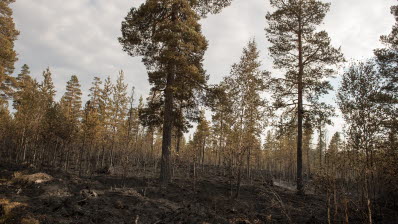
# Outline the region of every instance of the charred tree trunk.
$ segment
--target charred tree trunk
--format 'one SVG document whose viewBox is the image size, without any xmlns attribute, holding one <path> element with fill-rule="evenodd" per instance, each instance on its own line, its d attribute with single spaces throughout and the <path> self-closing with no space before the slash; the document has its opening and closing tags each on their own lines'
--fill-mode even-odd
<svg viewBox="0 0 398 224">
<path fill-rule="evenodd" d="M 298 44 L 298 48 L 299 60 L 298 67 L 299 65 L 298 82 L 298 114 L 297 137 L 297 189 L 297 193 L 300 194 L 304 194 L 304 189 L 302 177 L 302 147 L 303 125 L 303 80 L 304 70 L 303 59 L 302 36 L 302 31 L 301 18 L 299 18 L 299 23 Z"/>
</svg>

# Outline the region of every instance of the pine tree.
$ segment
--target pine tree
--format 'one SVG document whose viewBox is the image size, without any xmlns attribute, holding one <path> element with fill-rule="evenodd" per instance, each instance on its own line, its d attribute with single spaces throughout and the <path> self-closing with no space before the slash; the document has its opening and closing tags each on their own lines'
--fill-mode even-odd
<svg viewBox="0 0 398 224">
<path fill-rule="evenodd" d="M 112 108 L 111 106 L 112 112 L 112 123 L 114 130 L 117 130 L 121 128 L 127 115 L 128 98 L 127 93 L 127 89 L 128 85 L 124 83 L 124 75 L 123 71 L 120 71 L 116 83 L 113 87 L 113 97 L 111 102 Z"/>
<path fill-rule="evenodd" d="M 94 77 L 94 81 L 92 82 L 92 86 L 89 90 L 90 92 L 89 96 L 90 98 L 90 102 L 91 106 L 97 109 L 97 111 L 99 111 L 101 98 L 101 88 L 102 82 L 100 78 L 98 77 Z"/>
<path fill-rule="evenodd" d="M 5 97 L 9 96 L 12 92 L 11 86 L 15 85 L 15 81 L 11 75 L 14 70 L 14 64 L 17 60 L 17 55 L 14 49 L 14 43 L 17 38 L 20 32 L 16 30 L 12 15 L 13 13 L 10 4 L 16 1 L 14 0 L 2 0 L 0 3 L 0 40 L 0 100 L 0 104 L 2 104 Z"/>
<path fill-rule="evenodd" d="M 82 94 L 77 76 L 72 75 L 70 80 L 67 82 L 66 91 L 61 99 L 60 105 L 63 115 L 66 119 L 63 123 L 64 123 L 65 127 L 63 134 L 67 143 L 66 151 L 64 157 L 65 163 L 64 161 L 65 168 L 66 172 L 69 169 L 71 156 L 73 155 L 74 149 L 77 144 L 70 144 L 72 140 L 77 138 L 79 133 L 81 129 L 81 123 L 82 113 L 81 108 L 82 104 L 81 97 Z"/>
<path fill-rule="evenodd" d="M 204 115 L 204 111 L 202 111 L 200 116 L 200 120 L 199 122 L 196 130 L 193 137 L 193 144 L 195 156 L 195 161 L 199 163 L 203 166 L 205 163 L 205 158 L 206 148 L 208 144 L 209 144 L 208 139 L 210 135 L 210 126 Z"/>
<path fill-rule="evenodd" d="M 26 94 L 27 91 L 31 91 L 34 87 L 35 89 L 36 82 L 32 78 L 30 75 L 30 73 L 29 66 L 25 64 L 21 67 L 21 72 L 17 75 L 16 82 L 17 91 L 14 94 L 14 108 L 16 108 L 18 104 L 22 103 L 19 101 L 24 97 L 23 94 Z"/>
<path fill-rule="evenodd" d="M 42 92 L 45 96 L 45 97 L 51 105 L 53 103 L 56 92 L 55 87 L 52 80 L 52 74 L 49 68 L 49 67 L 44 71 L 43 72 L 43 81 L 40 86 Z"/>
<path fill-rule="evenodd" d="M 274 98 L 277 99 L 275 105 L 280 108 L 285 107 L 294 106 L 293 110 L 297 111 L 297 189 L 300 194 L 304 193 L 302 174 L 302 147 L 303 129 L 304 103 L 316 104 L 320 96 L 326 93 L 331 89 L 331 85 L 325 79 L 333 75 L 334 71 L 330 66 L 335 64 L 344 60 L 340 49 L 336 49 L 331 46 L 331 41 L 326 31 L 316 31 L 317 26 L 321 24 L 331 4 L 321 2 L 317 0 L 271 0 L 271 4 L 276 10 L 272 13 L 268 13 L 266 17 L 269 25 L 266 29 L 267 33 L 267 39 L 272 45 L 269 49 L 271 57 L 273 58 L 275 68 L 285 70 L 285 78 L 280 78 L 274 79 Z"/>
<path fill-rule="evenodd" d="M 12 127 L 15 127 L 12 123 L 12 116 L 10 112 L 9 113 L 8 105 L 5 101 L 4 104 L 0 101 L 0 150 L 0 154 L 1 158 L 8 159 L 10 162 L 14 157 L 13 152 L 14 150 L 9 147 L 11 142 L 13 141 L 12 134 L 10 131 Z"/>
<path fill-rule="evenodd" d="M 72 75 L 70 80 L 67 82 L 66 91 L 61 100 L 61 104 L 64 109 L 67 119 L 68 117 L 72 123 L 76 124 L 78 124 L 77 123 L 81 117 L 81 109 L 82 103 L 81 98 L 82 94 L 77 76 L 73 75 Z"/>
<path fill-rule="evenodd" d="M 111 149 L 110 162 L 111 168 L 114 164 L 114 152 L 116 141 L 122 141 L 118 137 L 124 138 L 123 132 L 124 124 L 127 114 L 128 107 L 127 84 L 124 83 L 124 75 L 123 71 L 120 71 L 116 83 L 112 89 L 113 95 L 111 101 L 111 124 L 112 134 Z"/>
<path fill-rule="evenodd" d="M 79 162 L 79 176 L 81 175 L 83 162 L 84 150 L 86 150 L 86 154 L 89 154 L 85 157 L 89 158 L 90 152 L 90 148 L 92 148 L 99 137 L 100 135 L 100 123 L 98 111 L 98 109 L 90 100 L 86 102 L 83 112 L 82 125 L 83 138 L 82 141 L 83 143 L 80 149 Z M 84 160 L 87 161 L 88 159 Z"/>
<path fill-rule="evenodd" d="M 342 141 L 341 136 L 339 132 L 335 132 L 335 133 L 332 137 L 328 148 L 328 152 L 335 154 L 339 152 L 341 150 L 342 146 Z"/>
<path fill-rule="evenodd" d="M 109 131 L 110 129 L 110 125 L 112 114 L 112 96 L 113 86 L 110 77 L 108 76 L 105 80 L 105 82 L 100 94 L 99 110 L 101 123 L 104 127 L 105 131 Z"/>
<path fill-rule="evenodd" d="M 388 114 L 390 118 L 384 125 L 386 127 L 391 130 L 392 133 L 398 133 L 398 119 L 397 121 L 398 113 L 397 105 L 398 103 L 398 37 L 398 5 L 396 5 L 391 7 L 391 13 L 394 17 L 396 21 L 394 25 L 390 34 L 381 36 L 380 40 L 384 44 L 385 48 L 377 49 L 374 51 L 376 58 L 377 63 L 379 67 L 379 72 L 381 77 L 384 81 L 382 92 L 377 100 L 386 104 L 384 109 L 387 115 Z"/>
<path fill-rule="evenodd" d="M 18 144 L 18 148 L 17 157 L 19 161 L 25 162 L 29 159 L 31 163 L 35 163 L 37 158 L 37 148 L 31 148 L 37 140 L 41 130 L 40 125 L 46 108 L 43 105 L 44 100 L 39 89 L 39 85 L 36 80 L 32 79 L 29 74 L 29 66 L 24 65 L 17 79 L 17 91 L 14 95 L 14 102 L 13 106 L 16 111 L 14 115 L 17 128 Z"/>
<path fill-rule="evenodd" d="M 276 135 L 273 130 L 268 130 L 266 134 L 265 141 L 263 147 L 263 151 L 262 158 L 262 162 L 263 163 L 258 166 L 264 169 L 265 167 L 269 174 L 276 174 L 276 166 L 277 168 L 276 159 L 276 153 L 278 150 L 277 145 L 278 147 L 278 140 Z"/>
<path fill-rule="evenodd" d="M 229 97 L 227 92 L 228 88 L 225 82 L 221 82 L 220 84 L 215 86 L 207 93 L 207 97 L 206 101 L 207 105 L 211 110 L 213 114 L 212 115 L 212 127 L 214 136 L 217 140 L 217 144 L 218 164 L 219 166 L 225 163 L 225 151 L 226 137 L 232 126 L 233 122 L 232 115 L 231 117 L 232 111 L 232 105 L 231 98 Z"/>
<path fill-rule="evenodd" d="M 141 128 L 139 116 L 139 112 L 143 107 L 143 100 L 142 96 L 140 96 L 137 108 L 133 106 L 134 102 L 134 89 L 136 88 L 132 88 L 132 93 L 129 99 L 129 104 L 130 104 L 128 112 L 127 127 L 127 144 L 128 146 L 132 139 L 133 140 L 135 148 L 138 144 L 138 139 L 140 134 Z"/>
<path fill-rule="evenodd" d="M 182 85 L 186 85 L 188 96 L 191 96 L 194 90 L 202 88 L 206 81 L 206 77 L 202 68 L 202 62 L 204 53 L 207 47 L 207 43 L 201 32 L 201 28 L 198 22 L 199 18 L 198 14 L 191 7 L 198 6 L 197 10 L 201 11 L 198 4 L 201 4 L 209 9 L 213 9 L 214 0 L 210 2 L 202 1 L 174 0 L 163 1 L 148 0 L 137 9 L 132 8 L 122 25 L 122 36 L 119 40 L 126 52 L 132 56 L 143 56 L 143 62 L 147 66 L 150 82 L 153 86 L 155 92 L 160 90 L 164 90 L 163 135 L 162 154 L 160 180 L 163 184 L 167 184 L 171 181 L 170 151 L 173 125 L 173 111 L 175 111 L 174 102 L 176 89 L 181 89 Z M 219 4 L 214 4 L 218 8 Z"/>
<path fill-rule="evenodd" d="M 84 114 L 82 122 L 83 140 L 83 144 L 84 146 L 88 140 L 89 147 L 88 145 L 89 150 L 85 151 L 89 154 L 91 153 L 91 149 L 96 147 L 101 146 L 105 148 L 104 144 L 105 140 L 104 138 L 107 134 L 105 125 L 102 121 L 103 115 L 101 112 L 102 106 L 101 102 L 102 96 L 102 90 L 101 86 L 102 82 L 100 78 L 94 76 L 94 81 L 92 82 L 92 86 L 89 90 L 89 94 L 90 100 L 86 102 L 84 110 Z M 96 153 L 95 168 L 98 168 L 100 161 L 101 150 L 99 150 L 94 153 Z M 83 152 L 81 152 L 81 156 L 83 156 Z"/>
<path fill-rule="evenodd" d="M 24 82 L 22 81 L 30 78 L 29 76 L 30 74 L 30 69 L 28 65 L 26 64 L 24 64 L 21 68 L 21 72 L 19 73 L 17 77 L 17 81 L 22 82 Z"/>
<path fill-rule="evenodd" d="M 260 70 L 259 53 L 257 49 L 255 41 L 252 39 L 244 49 L 239 63 L 232 64 L 231 75 L 225 78 L 219 90 L 219 96 L 226 96 L 227 101 L 213 108 L 216 113 L 216 128 L 224 132 L 222 125 L 231 126 L 231 129 L 226 136 L 226 143 L 232 150 L 230 153 L 231 158 L 230 160 L 237 164 L 238 174 L 236 197 L 239 195 L 240 182 L 241 178 L 241 170 L 245 161 L 247 166 L 247 173 L 250 177 L 251 165 L 251 159 L 254 151 L 259 151 L 261 147 L 260 142 L 260 136 L 264 127 L 266 101 L 260 96 L 266 89 L 266 81 L 268 78 L 268 73 Z M 220 136 L 225 134 L 220 132 Z M 219 141 L 223 141 L 221 136 Z M 215 101 L 210 104 L 214 105 Z M 224 113 L 226 111 L 229 113 Z"/>
<path fill-rule="evenodd" d="M 105 149 L 106 149 L 108 143 L 111 142 L 112 136 L 111 137 L 112 129 L 111 125 L 112 113 L 112 99 L 113 85 L 109 76 L 105 79 L 103 87 L 100 92 L 99 109 L 99 117 L 101 128 L 101 145 L 102 149 L 101 158 L 101 168 L 104 168 L 105 164 L 105 159 L 106 153 Z"/>
<path fill-rule="evenodd" d="M 250 176 L 250 162 L 252 153 L 258 143 L 264 126 L 265 117 L 264 111 L 266 103 L 261 95 L 266 89 L 265 81 L 268 79 L 268 73 L 260 70 L 259 53 L 255 41 L 251 40 L 243 51 L 240 62 L 232 66 L 231 76 L 227 78 L 227 82 L 230 86 L 231 90 L 231 95 L 233 103 L 234 119 L 236 123 L 233 128 L 240 132 L 241 132 L 239 142 L 238 150 L 241 151 L 242 157 L 246 154 L 247 175 Z"/>
</svg>

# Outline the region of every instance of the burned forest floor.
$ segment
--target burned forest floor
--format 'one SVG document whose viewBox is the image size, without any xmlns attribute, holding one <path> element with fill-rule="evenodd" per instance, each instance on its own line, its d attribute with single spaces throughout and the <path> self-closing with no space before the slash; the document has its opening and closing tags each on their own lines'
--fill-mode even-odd
<svg viewBox="0 0 398 224">
<path fill-rule="evenodd" d="M 159 186 L 156 170 L 149 170 L 132 173 L 126 177 L 114 174 L 93 174 L 89 176 L 79 177 L 78 175 L 52 169 L 39 169 L 32 167 L 7 164 L 0 164 L 0 223 L 20 223 L 24 224 L 55 223 L 78 223 L 82 224 L 99 223 L 122 224 L 155 223 L 159 224 L 178 223 L 321 223 L 327 223 L 327 204 L 324 196 L 312 195 L 297 195 L 290 189 L 265 183 L 259 180 L 253 180 L 250 184 L 242 183 L 240 193 L 238 198 L 231 197 L 231 186 L 228 178 L 210 172 L 206 175 L 200 175 L 196 182 L 186 176 L 176 174 L 171 184 L 166 188 Z"/>
</svg>

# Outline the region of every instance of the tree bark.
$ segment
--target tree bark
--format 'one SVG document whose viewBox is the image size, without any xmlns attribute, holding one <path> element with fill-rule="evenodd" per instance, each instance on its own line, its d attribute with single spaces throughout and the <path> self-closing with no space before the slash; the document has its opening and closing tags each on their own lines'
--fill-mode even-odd
<svg viewBox="0 0 398 224">
<path fill-rule="evenodd" d="M 304 189 L 302 177 L 302 150 L 303 120 L 303 76 L 304 70 L 303 59 L 302 38 L 301 23 L 301 19 L 299 19 L 298 45 L 299 63 L 298 62 L 299 67 L 298 80 L 298 114 L 297 137 L 297 193 L 300 194 L 304 194 Z"/>
<path fill-rule="evenodd" d="M 171 180 L 170 152 L 171 142 L 172 137 L 173 117 L 173 102 L 174 94 L 173 90 L 174 76 L 174 72 L 169 72 L 167 75 L 167 82 L 165 92 L 165 106 L 164 113 L 163 130 L 162 149 L 161 168 L 160 177 L 160 181 L 162 185 L 167 185 Z"/>
</svg>

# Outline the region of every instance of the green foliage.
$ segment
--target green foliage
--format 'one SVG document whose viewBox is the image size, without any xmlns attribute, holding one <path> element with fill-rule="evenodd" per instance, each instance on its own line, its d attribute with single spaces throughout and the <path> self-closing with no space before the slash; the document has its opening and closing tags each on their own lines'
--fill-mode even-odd
<svg viewBox="0 0 398 224">
<path fill-rule="evenodd" d="M 102 82 L 100 78 L 98 77 L 94 77 L 94 79 L 92 83 L 92 87 L 89 89 L 90 93 L 89 95 L 92 106 L 98 110 L 100 109 L 101 101 L 101 88 Z"/>
<path fill-rule="evenodd" d="M 365 63 L 361 62 L 351 65 L 343 75 L 340 87 L 337 94 L 337 101 L 344 118 L 348 125 L 349 144 L 356 150 L 364 151 L 368 152 L 372 149 L 371 145 L 373 145 L 382 128 L 382 123 L 386 118 L 381 105 L 376 99 L 382 90 L 382 81 L 379 77 L 376 66 L 372 60 Z"/>
<path fill-rule="evenodd" d="M 222 9 L 230 5 L 232 1 L 233 0 L 189 0 L 190 3 L 192 7 L 197 13 L 203 17 L 210 13 L 213 14 L 219 13 Z"/>
<path fill-rule="evenodd" d="M 81 107 L 82 103 L 81 98 L 82 93 L 81 91 L 79 82 L 77 76 L 73 75 L 72 75 L 70 80 L 67 82 L 66 91 L 61 99 L 60 105 L 65 116 L 69 124 L 67 126 L 70 131 L 71 131 L 68 135 L 72 137 L 74 137 L 79 131 L 79 122 L 81 118 L 82 114 Z"/>
<path fill-rule="evenodd" d="M 302 84 L 304 99 L 308 108 L 303 110 L 309 115 L 322 113 L 322 111 L 330 111 L 330 106 L 319 103 L 320 97 L 329 92 L 332 88 L 329 82 L 326 78 L 333 76 L 336 71 L 330 66 L 344 61 L 341 51 L 331 46 L 331 41 L 326 31 L 318 31 L 317 28 L 322 22 L 330 6 L 330 3 L 325 3 L 315 0 L 271 0 L 271 4 L 276 10 L 272 13 L 267 14 L 268 27 L 266 28 L 268 41 L 272 44 L 269 48 L 270 55 L 273 59 L 274 67 L 285 72 L 284 78 L 273 78 L 271 86 L 274 94 L 274 106 L 277 108 L 284 108 L 289 111 L 296 111 L 298 90 L 299 70 L 302 69 Z M 302 59 L 299 65 L 300 56 Z M 300 40 L 301 46 L 298 43 Z"/>
<path fill-rule="evenodd" d="M 209 143 L 210 130 L 210 126 L 209 122 L 205 119 L 204 112 L 202 112 L 200 116 L 200 120 L 198 124 L 197 128 L 193 136 L 192 145 L 192 147 L 194 151 L 194 159 L 197 163 L 201 161 L 202 165 L 204 163 L 205 159 L 206 148 L 208 147 Z"/>
<path fill-rule="evenodd" d="M 106 130 L 110 130 L 111 121 L 112 113 L 112 96 L 113 86 L 111 82 L 109 75 L 105 80 L 104 85 L 100 92 L 99 108 L 100 118 L 101 122 Z"/>
<path fill-rule="evenodd" d="M 194 110 L 198 106 L 194 103 L 197 96 L 197 91 L 201 90 L 206 84 L 207 78 L 202 67 L 203 56 L 207 46 L 207 42 L 201 32 L 201 27 L 198 21 L 201 17 L 193 10 L 191 2 L 199 6 L 202 1 L 174 0 L 166 0 L 162 1 L 148 0 L 138 8 L 132 8 L 125 19 L 122 23 L 122 36 L 118 39 L 122 45 L 124 50 L 131 56 L 143 56 L 142 62 L 146 65 L 148 71 L 149 81 L 152 86 L 152 92 L 156 93 L 164 91 L 165 95 L 160 95 L 160 104 L 152 104 L 152 106 L 162 106 L 160 107 L 148 107 L 144 114 L 153 115 L 160 114 L 163 107 L 163 134 L 161 176 L 162 181 L 166 183 L 170 181 L 171 177 L 169 157 L 171 142 L 171 138 L 173 127 L 179 127 L 179 135 L 184 125 L 186 116 L 182 116 L 183 104 L 190 105 L 189 111 Z M 179 116 L 175 116 L 174 111 L 178 111 Z M 150 121 L 149 124 L 156 123 Z"/>
<path fill-rule="evenodd" d="M 166 88 L 166 78 L 168 73 L 174 73 L 173 91 L 176 99 L 174 106 L 177 119 L 175 125 L 178 125 L 185 129 L 185 119 L 192 120 L 197 120 L 199 113 L 197 109 L 197 92 L 205 86 L 207 78 L 202 67 L 202 62 L 204 53 L 207 47 L 207 43 L 201 32 L 200 24 L 197 21 L 199 18 L 191 8 L 187 1 L 148 1 L 138 9 L 132 9 L 122 24 L 122 36 L 119 40 L 126 52 L 133 56 L 144 56 L 143 61 L 148 69 L 149 81 L 152 85 L 151 96 L 147 107 L 142 112 L 142 116 L 148 116 L 147 123 L 160 124 L 164 101 L 162 94 L 157 94 Z M 177 11 L 181 13 L 177 18 L 173 18 L 179 22 L 171 22 L 173 16 Z"/>
<path fill-rule="evenodd" d="M 391 118 L 383 125 L 389 128 L 394 132 L 397 132 L 398 122 L 397 118 L 398 116 L 398 73 L 398 5 L 396 5 L 391 7 L 391 13 L 394 17 L 396 21 L 394 25 L 390 34 L 388 35 L 381 36 L 381 42 L 384 44 L 385 48 L 377 49 L 374 52 L 376 57 L 376 61 L 379 67 L 380 78 L 383 79 L 383 85 L 381 93 L 378 97 L 378 101 L 381 101 L 385 103 L 384 111 Z"/>
<path fill-rule="evenodd" d="M 320 97 L 332 89 L 331 85 L 327 79 L 335 73 L 335 71 L 332 66 L 344 61 L 341 51 L 331 46 L 331 41 L 326 31 L 316 31 L 317 27 L 321 24 L 330 6 L 330 4 L 315 0 L 271 0 L 270 3 L 276 10 L 272 13 L 267 14 L 268 27 L 266 28 L 268 41 L 272 44 L 269 48 L 270 55 L 273 59 L 274 67 L 285 72 L 284 77 L 272 79 L 271 87 L 273 92 L 274 102 L 274 107 L 277 109 L 283 108 L 284 112 L 280 120 L 282 123 L 286 123 L 290 126 L 293 122 L 297 120 L 297 188 L 299 194 L 303 193 L 302 169 L 303 123 L 304 117 L 316 117 L 323 123 L 328 122 L 328 117 L 332 112 L 331 107 L 323 103 L 319 103 Z M 290 116 L 293 112 L 294 116 Z"/>
<path fill-rule="evenodd" d="M 40 86 L 40 88 L 45 97 L 50 104 L 54 101 L 54 99 L 56 92 L 55 87 L 52 80 L 52 74 L 49 68 L 49 67 L 44 71 L 43 72 L 43 81 Z"/>
<path fill-rule="evenodd" d="M 111 101 L 112 127 L 115 130 L 120 130 L 123 125 L 127 115 L 127 113 L 128 107 L 127 109 L 128 102 L 127 89 L 128 85 L 124 83 L 124 75 L 123 71 L 120 71 L 116 83 L 113 87 L 113 97 Z"/>
<path fill-rule="evenodd" d="M 15 85 L 15 80 L 11 75 L 14 70 L 14 64 L 17 60 L 17 55 L 14 49 L 14 44 L 20 32 L 16 30 L 12 15 L 13 14 L 10 4 L 16 0 L 2 0 L 0 3 L 0 66 L 0 105 L 4 99 L 12 93 L 12 89 L 9 87 Z"/>
</svg>

